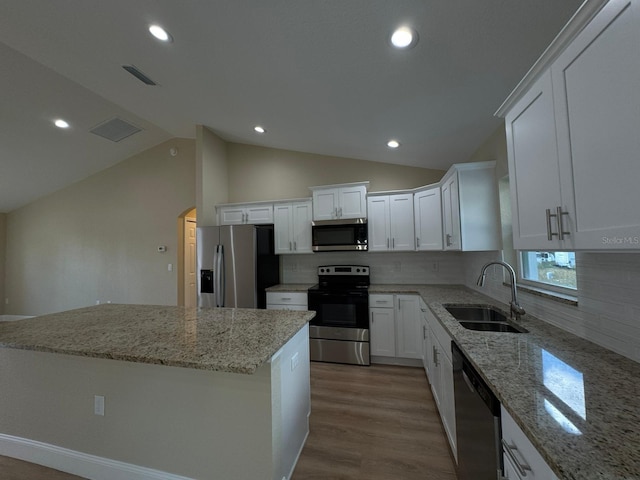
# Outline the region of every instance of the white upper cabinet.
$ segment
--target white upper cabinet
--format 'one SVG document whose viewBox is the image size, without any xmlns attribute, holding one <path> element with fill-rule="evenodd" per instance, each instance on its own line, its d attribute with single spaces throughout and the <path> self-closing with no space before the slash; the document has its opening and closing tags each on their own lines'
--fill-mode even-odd
<svg viewBox="0 0 640 480">
<path fill-rule="evenodd" d="M 440 185 L 435 185 L 418 192 L 414 194 L 414 218 L 416 242 L 416 249 L 420 251 L 433 250 L 442 250 L 443 246 L 441 192 Z"/>
<path fill-rule="evenodd" d="M 370 195 L 367 200 L 368 218 L 368 251 L 415 251 L 414 238 L 413 194 L 396 194 L 394 195 Z"/>
<path fill-rule="evenodd" d="M 340 185 L 325 187 L 311 187 L 313 198 L 313 221 L 361 218 L 367 218 L 366 203 L 366 194 L 368 182 L 360 182 L 362 183 Z"/>
<path fill-rule="evenodd" d="M 640 248 L 640 216 L 637 209 L 640 204 L 640 190 L 638 186 L 640 169 L 640 0 L 611 0 L 562 53 L 551 67 L 553 83 L 563 209 L 568 212 L 564 224 L 570 235 L 571 242 L 576 249 L 611 249 Z"/>
<path fill-rule="evenodd" d="M 562 250 L 562 244 L 557 233 L 557 207 L 562 204 L 560 184 L 555 121 L 554 120 L 551 74 L 547 71 L 512 108 L 505 119 L 510 181 L 514 248 L 526 250 L 536 250 L 542 245 L 551 250 Z"/>
<path fill-rule="evenodd" d="M 312 253 L 311 234 L 312 202 L 310 200 L 285 203 L 276 203 L 274 206 L 274 225 L 275 247 L 275 254 L 291 254 Z"/>
<path fill-rule="evenodd" d="M 538 78 L 523 92 L 514 92 L 499 113 L 505 112 L 514 230 L 514 245 L 516 249 L 544 250 L 640 249 L 640 217 L 637 213 L 640 197 L 637 181 L 640 176 L 638 153 L 640 149 L 640 47 L 640 0 L 611 0 L 586 24 L 569 24 L 565 30 L 573 33 L 548 48 L 558 57 L 546 59 L 547 64 L 533 66 Z"/>
<path fill-rule="evenodd" d="M 499 250 L 501 246 L 501 232 L 499 220 L 498 188 L 495 176 L 495 162 L 478 162 L 453 165 L 445 175 L 441 183 L 443 232 L 444 236 L 444 250 L 476 251 Z"/>
<path fill-rule="evenodd" d="M 221 205 L 217 207 L 218 215 L 218 225 L 224 225 L 255 224 L 268 224 L 273 223 L 273 203 L 257 203 L 255 204 L 247 204 Z"/>
</svg>

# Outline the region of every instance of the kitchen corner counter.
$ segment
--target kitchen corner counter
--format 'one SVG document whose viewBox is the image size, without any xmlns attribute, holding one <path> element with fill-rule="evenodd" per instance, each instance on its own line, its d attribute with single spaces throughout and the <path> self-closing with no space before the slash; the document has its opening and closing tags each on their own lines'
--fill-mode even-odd
<svg viewBox="0 0 640 480">
<path fill-rule="evenodd" d="M 508 313 L 508 306 L 463 286 L 397 285 L 371 285 L 370 293 L 418 294 L 461 348 L 558 477 L 563 480 L 640 480 L 640 364 L 526 314 L 519 323 L 530 332 L 520 334 L 472 331 L 465 329 L 443 307 L 449 303 L 474 304 L 491 304 Z"/>
<path fill-rule="evenodd" d="M 314 317 L 315 313 L 306 311 L 279 311 L 221 308 L 192 308 L 168 306 L 105 304 L 11 322 L 0 322 L 0 347 L 172 366 L 235 373 L 252 374 Z"/>
</svg>

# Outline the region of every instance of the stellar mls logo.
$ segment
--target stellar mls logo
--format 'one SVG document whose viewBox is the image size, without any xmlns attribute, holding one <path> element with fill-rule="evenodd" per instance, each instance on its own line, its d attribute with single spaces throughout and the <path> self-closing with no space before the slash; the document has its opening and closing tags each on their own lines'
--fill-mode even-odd
<svg viewBox="0 0 640 480">
<path fill-rule="evenodd" d="M 602 236 L 602 243 L 605 245 L 636 245 L 640 244 L 640 237 L 636 236 L 622 237 L 613 236 L 615 237 L 606 237 Z"/>
</svg>

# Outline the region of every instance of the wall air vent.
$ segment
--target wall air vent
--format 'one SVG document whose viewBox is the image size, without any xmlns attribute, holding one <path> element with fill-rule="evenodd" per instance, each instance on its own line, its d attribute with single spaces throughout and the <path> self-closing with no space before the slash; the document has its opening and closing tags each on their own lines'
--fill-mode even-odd
<svg viewBox="0 0 640 480">
<path fill-rule="evenodd" d="M 142 130 L 142 129 L 135 126 L 117 117 L 99 124 L 90 131 L 90 132 L 114 142 L 118 142 Z"/>
<path fill-rule="evenodd" d="M 122 68 L 135 77 L 147 85 L 154 86 L 158 84 L 155 82 L 142 72 L 136 67 L 132 65 L 123 65 Z"/>
</svg>

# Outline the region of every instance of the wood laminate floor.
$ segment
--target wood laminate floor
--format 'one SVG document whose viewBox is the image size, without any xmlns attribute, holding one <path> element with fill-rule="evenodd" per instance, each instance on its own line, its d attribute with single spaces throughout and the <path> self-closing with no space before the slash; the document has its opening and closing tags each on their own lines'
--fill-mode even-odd
<svg viewBox="0 0 640 480">
<path fill-rule="evenodd" d="M 366 367 L 311 362 L 311 404 L 310 433 L 294 473 L 292 480 L 312 480 L 321 479 L 344 480 L 456 480 L 455 468 L 444 432 L 423 369 L 417 368 L 375 365 Z"/>
<path fill-rule="evenodd" d="M 319 363 L 311 362 L 311 401 L 310 434 L 291 480 L 456 480 L 454 466 L 442 426 L 423 369 L 415 368 L 375 365 L 368 367 Z M 79 480 L 79 477 L 14 459 L 0 456 L 0 480 Z"/>
</svg>

